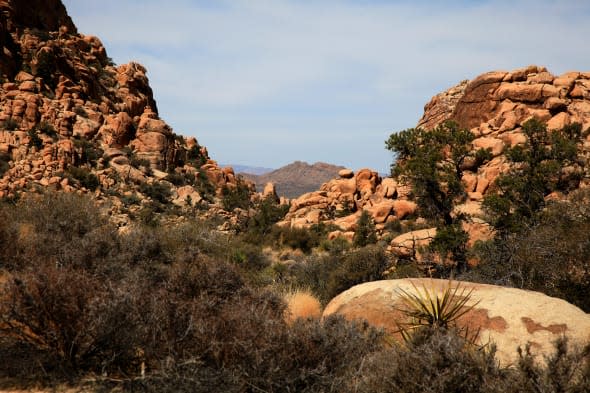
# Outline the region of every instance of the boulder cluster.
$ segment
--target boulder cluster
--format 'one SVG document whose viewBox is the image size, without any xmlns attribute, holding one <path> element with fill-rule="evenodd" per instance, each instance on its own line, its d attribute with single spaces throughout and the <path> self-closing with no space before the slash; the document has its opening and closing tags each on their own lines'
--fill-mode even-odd
<svg viewBox="0 0 590 393">
<path fill-rule="evenodd" d="M 424 129 L 432 129 L 450 119 L 474 133 L 473 149 L 489 149 L 493 159 L 483 165 L 468 162 L 464 164 L 462 179 L 467 193 L 467 200 L 455 209 L 471 217 L 463 224 L 470 237 L 470 245 L 477 240 L 490 238 L 493 232 L 482 218 L 481 201 L 499 175 L 509 169 L 510 163 L 504 154 L 505 148 L 525 143 L 526 139 L 521 127 L 528 119 L 535 118 L 546 123 L 549 130 L 558 129 L 573 123 L 581 123 L 584 130 L 590 128 L 590 72 L 569 72 L 555 77 L 543 67 L 531 66 L 509 72 L 505 71 L 488 72 L 470 81 L 465 81 L 434 97 L 426 104 L 424 113 L 417 126 Z M 283 224 L 298 227 L 304 227 L 322 222 L 338 226 L 340 231 L 333 232 L 332 236 L 341 235 L 349 239 L 353 237 L 357 220 L 364 209 L 370 213 L 382 238 L 387 235 L 386 226 L 408 217 L 415 218 L 416 205 L 412 200 L 409 186 L 389 177 L 382 178 L 374 171 L 364 169 L 354 173 L 349 170 L 341 171 L 339 179 L 332 180 L 322 185 L 319 191 L 306 194 L 292 201 L 291 208 Z M 436 234 L 436 228 L 424 228 L 406 233 L 391 240 L 390 251 L 401 257 L 414 255 L 418 246 L 427 244 Z M 590 152 L 590 139 L 586 139 L 579 153 L 580 160 L 585 160 Z M 582 181 L 581 188 L 588 185 L 586 181 Z"/>
<path fill-rule="evenodd" d="M 172 192 L 171 200 L 185 206 L 188 195 L 192 204 L 202 201 L 202 195 L 191 185 L 176 186 L 167 180 L 172 176 L 187 176 L 208 182 L 218 197 L 223 187 L 236 187 L 238 182 L 232 168 L 220 168 L 194 138 L 186 138 L 175 134 L 170 126 L 160 119 L 144 66 L 134 62 L 118 66 L 114 65 L 98 37 L 79 34 L 60 1 L 31 1 L 3 0 L 0 4 L 0 42 L 4 47 L 1 57 L 0 106 L 0 161 L 0 197 L 13 197 L 20 191 L 50 186 L 68 192 L 93 192 L 67 174 L 72 167 L 80 167 L 98 178 L 97 195 L 128 195 L 137 191 L 133 185 L 166 181 Z"/>
</svg>

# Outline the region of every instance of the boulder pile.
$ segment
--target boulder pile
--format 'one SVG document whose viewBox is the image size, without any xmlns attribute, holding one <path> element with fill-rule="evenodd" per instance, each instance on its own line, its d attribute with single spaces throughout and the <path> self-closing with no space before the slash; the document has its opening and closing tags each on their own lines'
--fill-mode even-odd
<svg viewBox="0 0 590 393">
<path fill-rule="evenodd" d="M 509 169 L 510 165 L 504 153 L 505 148 L 525 143 L 526 139 L 521 126 L 532 117 L 547 123 L 549 130 L 558 129 L 573 123 L 581 123 L 584 130 L 590 128 L 590 72 L 570 72 L 557 76 L 550 73 L 545 67 L 530 66 L 512 71 L 496 71 L 483 74 L 470 81 L 464 81 L 446 91 L 435 96 L 425 106 L 424 113 L 417 126 L 429 130 L 448 120 L 454 121 L 474 134 L 473 149 L 489 148 L 492 158 L 486 164 L 476 167 L 465 163 L 462 178 L 467 194 L 466 202 L 456 207 L 458 213 L 464 213 L 470 217 L 463 226 L 470 235 L 470 245 L 480 239 L 489 239 L 492 235 L 491 228 L 483 221 L 481 202 L 498 176 Z M 363 210 L 368 211 L 374 219 L 379 235 L 383 238 L 388 235 L 387 226 L 409 218 L 416 219 L 416 205 L 410 193 L 412 187 L 387 177 L 383 178 L 368 168 L 354 173 L 349 170 L 341 171 L 340 178 L 332 180 L 322 185 L 319 191 L 308 193 L 292 201 L 291 208 L 283 224 L 299 228 L 320 223 L 333 224 L 340 228 L 331 236 L 343 236 L 352 240 L 357 219 Z M 426 245 L 435 233 L 433 228 L 418 228 L 420 232 L 411 232 L 391 240 L 390 251 L 403 257 L 415 254 L 417 246 Z M 580 160 L 587 160 L 590 156 L 590 135 L 584 142 L 579 153 Z M 582 181 L 581 187 L 588 187 L 587 181 Z"/>
<path fill-rule="evenodd" d="M 72 168 L 81 168 L 98 179 L 97 196 L 102 197 L 139 192 L 136 185 L 166 182 L 172 193 L 171 200 L 184 207 L 189 200 L 193 205 L 204 199 L 193 186 L 173 181 L 172 177 L 182 177 L 209 182 L 213 194 L 219 197 L 223 188 L 235 188 L 238 182 L 232 168 L 222 168 L 208 156 L 207 149 L 199 145 L 195 138 L 188 138 L 175 134 L 170 126 L 159 117 L 156 103 L 143 66 L 135 62 L 115 66 L 98 37 L 79 34 L 60 0 L 32 1 L 2 0 L 0 4 L 0 36 L 5 49 L 0 55 L 1 72 L 0 93 L 0 198 L 13 197 L 22 191 L 33 191 L 39 187 L 50 187 L 68 192 L 89 192 L 88 185 L 71 178 Z"/>
</svg>

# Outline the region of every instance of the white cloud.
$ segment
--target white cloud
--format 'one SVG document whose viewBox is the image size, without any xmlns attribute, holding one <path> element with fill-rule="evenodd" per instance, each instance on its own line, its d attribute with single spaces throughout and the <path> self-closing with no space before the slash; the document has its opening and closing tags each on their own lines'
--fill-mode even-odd
<svg viewBox="0 0 590 393">
<path fill-rule="evenodd" d="M 509 69 L 530 64 L 546 65 L 554 73 L 589 67 L 590 53 L 585 48 L 589 30 L 590 5 L 584 2 L 568 1 L 457 1 L 449 2 L 363 1 L 227 0 L 223 1 L 153 0 L 66 0 L 66 4 L 81 32 L 100 36 L 117 63 L 135 59 L 146 65 L 163 117 L 184 129 L 196 129 L 206 140 L 209 134 L 227 132 L 229 123 L 234 130 L 271 129 L 281 123 L 289 123 L 289 132 L 300 133 L 302 129 L 313 129 L 317 133 L 343 130 L 339 118 L 347 118 L 354 124 L 347 132 L 363 134 L 361 122 L 379 132 L 412 126 L 421 115 L 422 106 L 432 95 L 464 79 L 492 69 Z M 311 109 L 330 112 L 319 123 L 305 112 Z M 355 143 L 343 138 L 339 145 L 342 152 L 351 150 L 347 143 Z M 323 159 L 338 161 L 338 148 Z M 292 149 L 296 155 L 305 149 L 303 141 Z M 214 148 L 221 154 L 232 154 L 232 150 L 224 151 L 221 143 Z M 376 146 L 363 145 L 366 150 L 383 150 L 382 143 Z M 208 116 L 188 119 L 197 112 Z M 388 166 L 374 161 L 366 165 Z M 274 115 L 281 104 L 281 116 Z"/>
</svg>

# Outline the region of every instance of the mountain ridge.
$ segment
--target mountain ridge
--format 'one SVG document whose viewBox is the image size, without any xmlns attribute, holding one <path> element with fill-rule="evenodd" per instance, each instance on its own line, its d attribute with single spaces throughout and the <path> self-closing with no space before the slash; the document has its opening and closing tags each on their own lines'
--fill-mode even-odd
<svg viewBox="0 0 590 393">
<path fill-rule="evenodd" d="M 322 162 L 317 162 L 313 164 L 309 164 L 303 161 L 296 161 L 262 175 L 254 175 L 246 173 L 240 173 L 243 177 L 255 183 L 257 191 L 262 191 L 267 183 L 273 183 L 278 194 L 287 198 L 295 198 L 301 195 L 316 189 L 322 184 L 337 175 L 340 170 L 345 169 L 345 167 Z"/>
</svg>

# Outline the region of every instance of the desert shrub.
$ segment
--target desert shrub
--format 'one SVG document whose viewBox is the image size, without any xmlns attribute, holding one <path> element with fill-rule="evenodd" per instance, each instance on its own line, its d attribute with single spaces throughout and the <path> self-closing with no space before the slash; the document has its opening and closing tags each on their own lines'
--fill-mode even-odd
<svg viewBox="0 0 590 393">
<path fill-rule="evenodd" d="M 73 111 L 79 116 L 84 118 L 88 118 L 88 114 L 86 110 L 81 106 L 76 106 Z"/>
<path fill-rule="evenodd" d="M 373 244 L 377 242 L 377 237 L 376 233 L 375 224 L 369 212 L 363 210 L 357 222 L 357 228 L 355 232 L 353 240 L 353 244 L 358 247 L 363 247 L 369 244 Z"/>
<path fill-rule="evenodd" d="M 239 180 L 235 187 L 231 188 L 227 186 L 222 186 L 222 205 L 225 211 L 232 211 L 237 208 L 242 209 L 247 209 L 251 206 L 251 202 L 250 198 L 251 194 L 251 191 L 248 185 L 244 182 Z"/>
<path fill-rule="evenodd" d="M 73 143 L 78 152 L 77 161 L 77 165 L 84 164 L 88 164 L 94 167 L 99 159 L 104 155 L 103 151 L 91 142 L 84 138 L 74 136 Z"/>
<path fill-rule="evenodd" d="M 55 140 L 58 136 L 58 135 L 55 129 L 51 123 L 44 121 L 43 121 L 38 124 L 37 129 L 38 129 L 40 133 L 47 135 L 51 137 Z"/>
<path fill-rule="evenodd" d="M 11 160 L 11 156 L 8 154 L 4 153 L 0 153 L 0 177 L 1 177 L 7 172 L 10 167 L 9 163 Z"/>
<path fill-rule="evenodd" d="M 345 238 L 339 236 L 332 240 L 325 239 L 319 245 L 322 250 L 334 255 L 341 254 L 351 248 L 351 243 Z"/>
<path fill-rule="evenodd" d="M 280 205 L 271 197 L 267 197 L 257 204 L 256 208 L 257 212 L 248 222 L 247 226 L 249 231 L 253 231 L 265 235 L 269 234 L 273 225 L 277 222 L 284 218 L 289 208 L 289 205 Z"/>
<path fill-rule="evenodd" d="M 582 141 L 582 126 L 576 123 L 566 126 L 560 130 L 548 130 L 546 125 L 536 119 L 531 119 L 523 124 L 523 132 L 527 139 L 525 144 L 512 147 L 506 151 L 506 157 L 514 164 L 509 171 L 500 175 L 484 198 L 483 205 L 489 216 L 489 220 L 498 231 L 514 232 L 535 224 L 539 214 L 546 205 L 545 197 L 555 191 L 567 193 L 577 188 L 583 174 L 577 152 L 577 147 Z"/>
<path fill-rule="evenodd" d="M 543 292 L 551 296 L 562 298 L 590 312 L 586 294 L 590 291 L 590 241 L 587 236 L 590 226 L 590 211 L 587 196 L 582 193 L 578 198 L 574 198 L 571 202 L 561 202 L 550 204 L 536 219 L 537 223 L 515 234 L 506 234 L 488 242 L 480 244 L 472 251 L 482 262 L 471 272 L 464 277 L 470 280 L 517 287 Z"/>
<path fill-rule="evenodd" d="M 447 272 L 441 272 L 443 276 L 448 276 L 454 273 L 467 270 L 467 249 L 466 244 L 469 238 L 468 234 L 459 223 L 438 228 L 435 237 L 428 247 L 429 250 L 437 254 L 445 263 L 438 268 L 442 270 L 447 270 Z"/>
<path fill-rule="evenodd" d="M 29 147 L 35 147 L 39 149 L 43 147 L 43 142 L 39 137 L 37 134 L 35 129 L 30 129 L 27 134 L 28 134 L 29 138 Z"/>
<path fill-rule="evenodd" d="M 120 199 L 122 203 L 126 206 L 135 205 L 139 205 L 141 202 L 141 198 L 136 194 L 138 193 L 133 193 L 129 195 L 123 195 Z"/>
<path fill-rule="evenodd" d="M 117 246 L 116 229 L 94 204 L 90 198 L 68 193 L 48 192 L 42 195 L 28 195 L 17 201 L 15 205 L 7 204 L 0 205 L 0 216 L 5 218 L 0 226 L 0 260 L 5 268 L 18 270 L 33 265 L 39 260 L 48 260 L 60 265 L 74 265 L 92 269 L 101 265 L 105 259 L 117 254 Z"/>
<path fill-rule="evenodd" d="M 104 283 L 83 270 L 67 267 L 61 267 L 49 262 L 38 265 L 31 269 L 15 274 L 2 290 L 2 294 L 9 300 L 0 306 L 0 333 L 22 343 L 46 350 L 58 362 L 57 366 L 74 371 L 92 369 L 101 372 L 127 366 L 135 354 L 135 349 L 126 336 L 133 326 L 129 324 L 132 314 L 126 305 L 124 292 L 112 291 L 105 287 Z"/>
<path fill-rule="evenodd" d="M 74 166 L 70 166 L 66 173 L 79 182 L 81 186 L 91 191 L 95 190 L 100 186 L 100 182 L 97 176 L 93 173 L 87 168 Z"/>
<path fill-rule="evenodd" d="M 199 168 L 206 163 L 207 159 L 207 157 L 201 153 L 201 148 L 202 147 L 197 144 L 195 144 L 192 148 L 187 151 L 187 162 L 197 168 Z"/>
<path fill-rule="evenodd" d="M 9 118 L 2 123 L 2 128 L 3 128 L 8 131 L 15 131 L 19 126 L 18 122 L 12 118 Z"/>
<path fill-rule="evenodd" d="M 171 196 L 172 196 L 172 192 L 170 186 L 163 182 L 159 182 L 147 183 L 145 182 L 140 184 L 139 188 L 140 192 L 151 198 L 153 200 L 162 204 L 168 204 Z"/>
<path fill-rule="evenodd" d="M 288 281 L 296 288 L 307 288 L 313 292 L 323 304 L 327 304 L 335 296 L 353 286 L 365 282 L 378 280 L 384 278 L 383 274 L 389 266 L 389 261 L 381 247 L 373 245 L 340 254 L 329 255 L 321 257 L 310 257 L 302 263 L 297 264 L 289 273 Z"/>
<path fill-rule="evenodd" d="M 468 392 L 472 393 L 481 392 L 506 392 L 509 385 L 503 370 L 499 369 L 495 360 L 493 351 L 479 351 L 461 337 L 450 332 L 438 331 L 428 335 L 407 347 L 394 347 L 385 351 L 378 352 L 368 358 L 363 367 L 363 373 L 358 388 L 358 392 L 390 392 L 417 393 L 430 392 L 434 393 L 457 392 Z"/>
<path fill-rule="evenodd" d="M 567 339 L 562 337 L 555 341 L 554 345 L 555 351 L 545 358 L 545 366 L 531 354 L 530 345 L 518 349 L 519 359 L 517 366 L 517 372 L 513 374 L 512 391 L 525 393 L 550 392 L 562 393 L 569 392 L 583 392 L 590 391 L 590 343 L 583 348 L 571 348 Z"/>
<path fill-rule="evenodd" d="M 193 185 L 196 181 L 194 174 L 189 172 L 183 173 L 172 171 L 168 173 L 166 178 L 169 182 L 177 186 Z"/>
<path fill-rule="evenodd" d="M 135 379 L 128 387 L 150 391 L 225 391 L 236 392 L 249 391 L 346 392 L 351 391 L 355 374 L 365 354 L 372 352 L 381 347 L 381 334 L 365 325 L 347 322 L 342 317 L 329 317 L 324 321 L 299 319 L 291 326 L 272 315 L 261 315 L 259 305 L 254 304 L 242 303 L 242 309 L 229 308 L 233 313 L 227 316 L 232 323 L 224 323 L 215 318 L 205 323 L 212 323 L 209 343 L 201 349 L 205 355 L 188 363 L 177 363 L 144 379 Z M 210 347 L 217 348 L 215 356 L 208 355 Z M 219 316 L 226 316 L 225 312 L 221 311 Z M 264 298 L 262 305 L 269 300 Z M 219 364 L 220 357 L 225 360 Z"/>
<path fill-rule="evenodd" d="M 129 159 L 129 162 L 131 166 L 137 169 L 140 169 L 141 167 L 146 168 L 150 168 L 151 166 L 150 161 L 146 159 L 141 159 L 136 156 L 137 155 L 132 154 Z"/>
<path fill-rule="evenodd" d="M 276 243 L 280 246 L 286 246 L 295 249 L 299 249 L 305 253 L 309 253 L 313 248 L 319 245 L 321 237 L 320 234 L 312 230 L 304 228 L 274 227 L 272 230 L 272 235 L 273 239 L 276 239 Z"/>
<path fill-rule="evenodd" d="M 389 262 L 383 249 L 378 246 L 369 246 L 344 254 L 340 259 L 333 264 L 333 270 L 330 275 L 327 285 L 325 298 L 330 299 L 349 288 L 353 286 L 361 283 L 383 279 L 383 274 L 389 266 Z"/>
</svg>

